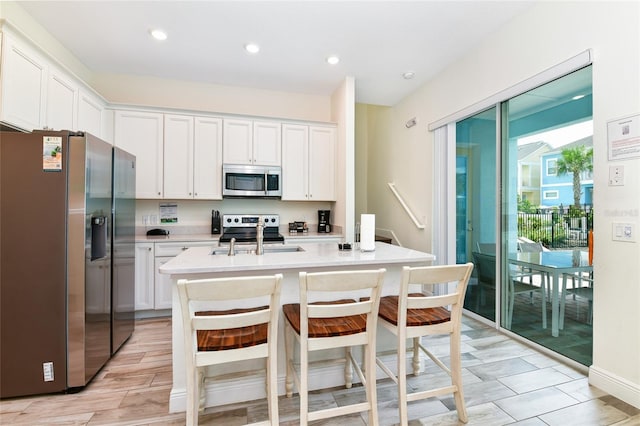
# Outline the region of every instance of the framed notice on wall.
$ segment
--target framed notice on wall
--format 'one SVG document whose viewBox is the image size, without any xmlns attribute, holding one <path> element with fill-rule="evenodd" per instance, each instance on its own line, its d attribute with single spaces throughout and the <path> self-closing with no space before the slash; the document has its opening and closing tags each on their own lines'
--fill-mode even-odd
<svg viewBox="0 0 640 426">
<path fill-rule="evenodd" d="M 610 121 L 607 124 L 608 158 L 610 161 L 615 160 L 621 160 L 631 158 L 640 158 L 640 114 Z"/>
<path fill-rule="evenodd" d="M 178 209 L 176 203 L 160 203 L 160 223 L 178 223 Z"/>
</svg>

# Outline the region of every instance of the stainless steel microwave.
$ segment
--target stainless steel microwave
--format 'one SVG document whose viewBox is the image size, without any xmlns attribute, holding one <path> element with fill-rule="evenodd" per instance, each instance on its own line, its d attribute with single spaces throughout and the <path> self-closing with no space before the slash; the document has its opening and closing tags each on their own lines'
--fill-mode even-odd
<svg viewBox="0 0 640 426">
<path fill-rule="evenodd" d="M 276 166 L 240 165 L 232 164 L 223 164 L 223 189 L 222 193 L 223 197 L 269 197 L 278 198 L 282 196 L 281 166 Z"/>
</svg>

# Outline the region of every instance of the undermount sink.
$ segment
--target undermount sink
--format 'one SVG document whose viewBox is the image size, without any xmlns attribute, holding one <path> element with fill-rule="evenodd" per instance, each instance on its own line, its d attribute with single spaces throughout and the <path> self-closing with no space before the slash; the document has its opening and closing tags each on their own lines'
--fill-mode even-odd
<svg viewBox="0 0 640 426">
<path fill-rule="evenodd" d="M 298 246 L 274 245 L 264 245 L 263 248 L 264 253 L 279 253 L 302 252 L 306 251 L 302 247 Z M 235 254 L 256 254 L 256 247 L 253 245 L 249 246 L 235 246 Z M 214 255 L 228 255 L 229 251 L 229 246 L 225 247 L 218 247 L 214 248 L 211 254 Z"/>
</svg>

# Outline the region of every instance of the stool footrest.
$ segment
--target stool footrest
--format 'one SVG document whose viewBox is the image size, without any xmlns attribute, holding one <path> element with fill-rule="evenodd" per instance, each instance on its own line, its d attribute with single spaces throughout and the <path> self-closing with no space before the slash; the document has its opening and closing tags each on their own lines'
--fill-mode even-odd
<svg viewBox="0 0 640 426">
<path fill-rule="evenodd" d="M 356 404 L 340 407 L 324 409 L 322 410 L 312 411 L 308 413 L 308 420 L 312 421 L 335 417 L 344 415 L 358 413 L 370 410 L 370 405 L 367 401 L 362 403 Z"/>
<path fill-rule="evenodd" d="M 431 390 L 407 394 L 407 402 L 415 401 L 428 398 L 445 394 L 453 393 L 458 391 L 457 386 L 453 385 L 449 386 Z"/>
</svg>

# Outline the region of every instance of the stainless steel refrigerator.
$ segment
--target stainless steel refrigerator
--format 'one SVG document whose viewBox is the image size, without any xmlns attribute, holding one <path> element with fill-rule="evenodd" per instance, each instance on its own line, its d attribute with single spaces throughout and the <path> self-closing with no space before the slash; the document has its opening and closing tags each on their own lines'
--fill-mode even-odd
<svg viewBox="0 0 640 426">
<path fill-rule="evenodd" d="M 0 132 L 0 398 L 64 391 L 85 386 L 112 356 L 112 325 L 120 315 L 112 316 L 113 299 L 121 296 L 112 296 L 112 249 L 119 256 L 118 246 L 112 246 L 113 220 L 114 212 L 118 223 L 133 224 L 133 218 L 122 220 L 114 210 L 113 191 L 113 149 L 111 145 L 88 134 L 76 134 L 64 131 L 40 131 L 31 133 Z M 133 306 L 133 276 L 130 277 L 131 300 L 119 301 L 117 306 Z M 116 279 L 119 287 L 125 282 L 124 273 Z"/>
<path fill-rule="evenodd" d="M 112 221 L 113 225 L 112 240 L 112 332 L 111 351 L 113 355 L 130 336 L 134 330 L 135 300 L 134 294 L 135 288 L 135 228 L 136 160 L 135 156 L 119 148 L 113 147 L 113 186 Z"/>
</svg>

